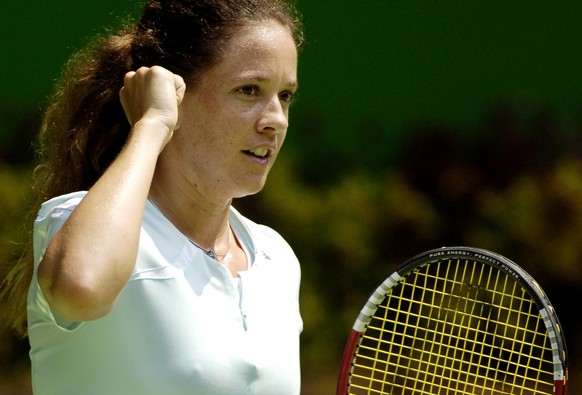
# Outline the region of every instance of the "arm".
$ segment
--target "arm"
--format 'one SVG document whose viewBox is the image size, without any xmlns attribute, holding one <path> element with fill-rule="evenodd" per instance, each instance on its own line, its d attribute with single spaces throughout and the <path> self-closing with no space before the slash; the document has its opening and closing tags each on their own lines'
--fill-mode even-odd
<svg viewBox="0 0 582 395">
<path fill-rule="evenodd" d="M 184 94 L 185 86 L 181 78 L 160 67 L 139 69 L 126 75 L 120 96 L 126 115 L 132 126 L 128 140 L 119 155 L 84 198 L 49 244 L 38 269 L 39 284 L 51 308 L 64 318 L 75 321 L 83 321 L 96 319 L 108 313 L 132 272 L 137 254 L 141 223 L 147 197 L 159 153 L 170 139 L 178 121 L 178 107 Z"/>
</svg>

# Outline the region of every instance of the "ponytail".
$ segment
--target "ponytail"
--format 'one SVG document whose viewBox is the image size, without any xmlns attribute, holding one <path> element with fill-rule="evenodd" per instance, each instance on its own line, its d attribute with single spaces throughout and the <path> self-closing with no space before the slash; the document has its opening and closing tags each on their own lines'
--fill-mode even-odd
<svg viewBox="0 0 582 395">
<path fill-rule="evenodd" d="M 125 143 L 130 129 L 118 96 L 123 83 L 123 76 L 133 67 L 130 57 L 132 42 L 132 30 L 128 29 L 106 39 L 101 39 L 84 51 L 78 53 L 66 65 L 51 104 L 46 110 L 39 133 L 38 164 L 33 173 L 33 186 L 38 199 L 29 213 L 27 242 L 21 256 L 11 268 L 0 289 L 0 301 L 9 307 L 5 321 L 19 335 L 26 336 L 27 293 L 33 272 L 33 252 L 32 227 L 41 204 L 50 198 L 78 190 L 88 190 L 97 180 L 115 158 Z"/>
</svg>

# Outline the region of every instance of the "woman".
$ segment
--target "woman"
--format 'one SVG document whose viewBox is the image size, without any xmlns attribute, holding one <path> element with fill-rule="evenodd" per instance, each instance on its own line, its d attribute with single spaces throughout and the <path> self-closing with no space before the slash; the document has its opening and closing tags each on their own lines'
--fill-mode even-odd
<svg viewBox="0 0 582 395">
<path fill-rule="evenodd" d="M 43 200 L 34 225 L 34 269 L 28 295 L 28 329 L 31 346 L 33 393 L 39 394 L 299 394 L 299 336 L 302 326 L 298 308 L 299 266 L 293 251 L 275 231 L 251 222 L 231 207 L 232 199 L 259 192 L 286 136 L 290 103 L 297 88 L 297 48 L 303 43 L 297 13 L 283 0 L 149 0 L 138 24 L 102 41 L 88 52 L 76 57 L 64 75 L 60 89 L 46 115 L 41 133 L 41 163 L 37 175 Z"/>
</svg>

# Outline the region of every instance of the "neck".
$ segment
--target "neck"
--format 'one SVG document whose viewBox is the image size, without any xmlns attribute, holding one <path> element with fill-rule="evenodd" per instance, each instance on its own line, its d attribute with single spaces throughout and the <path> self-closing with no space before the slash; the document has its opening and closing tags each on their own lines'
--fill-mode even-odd
<svg viewBox="0 0 582 395">
<path fill-rule="evenodd" d="M 193 191 L 188 195 L 171 188 L 156 188 L 153 183 L 149 195 L 150 200 L 167 219 L 195 245 L 206 252 L 210 251 L 218 257 L 225 254 L 229 247 L 232 238 L 228 218 L 231 200 L 220 204 L 213 204 L 207 200 L 201 198 L 197 191 Z"/>
</svg>

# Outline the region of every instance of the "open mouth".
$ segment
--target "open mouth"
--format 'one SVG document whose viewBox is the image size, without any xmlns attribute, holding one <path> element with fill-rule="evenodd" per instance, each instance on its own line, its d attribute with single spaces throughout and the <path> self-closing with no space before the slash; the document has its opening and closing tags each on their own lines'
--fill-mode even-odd
<svg viewBox="0 0 582 395">
<path fill-rule="evenodd" d="M 259 158 L 263 159 L 269 157 L 270 155 L 270 150 L 264 147 L 259 147 L 252 149 L 243 151 L 245 154 Z"/>
</svg>

